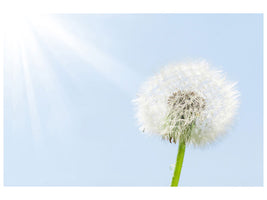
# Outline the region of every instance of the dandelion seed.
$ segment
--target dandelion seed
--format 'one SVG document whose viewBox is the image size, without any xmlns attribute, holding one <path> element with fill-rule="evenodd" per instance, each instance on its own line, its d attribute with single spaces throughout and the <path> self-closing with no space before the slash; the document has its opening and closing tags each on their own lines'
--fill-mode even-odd
<svg viewBox="0 0 267 200">
<path fill-rule="evenodd" d="M 169 167 L 170 170 L 173 171 L 175 167 L 175 164 L 171 164 Z"/>
</svg>

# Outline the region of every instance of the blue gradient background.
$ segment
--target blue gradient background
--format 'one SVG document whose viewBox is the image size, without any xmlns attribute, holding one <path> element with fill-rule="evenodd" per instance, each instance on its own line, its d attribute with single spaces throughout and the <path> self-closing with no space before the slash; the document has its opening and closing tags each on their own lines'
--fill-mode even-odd
<svg viewBox="0 0 267 200">
<path fill-rule="evenodd" d="M 223 139 L 212 145 L 201 149 L 187 146 L 180 182 L 180 186 L 263 186 L 263 14 L 192 14 L 84 15 L 76 15 L 53 15 L 58 22 L 64 26 L 66 31 L 74 36 L 86 47 L 94 46 L 103 56 L 93 63 L 87 61 L 96 56 L 81 50 L 84 54 L 77 53 L 78 45 L 74 49 L 68 46 L 69 40 L 57 41 L 39 32 L 35 32 L 35 39 L 41 51 L 42 59 L 38 61 L 38 54 L 29 54 L 27 60 L 28 72 L 26 77 L 23 66 L 18 68 L 21 61 L 14 63 L 12 51 L 5 51 L 4 86 L 4 184 L 8 186 L 53 186 L 57 185 L 70 186 L 168 186 L 173 176 L 169 166 L 175 162 L 178 146 L 164 141 L 156 136 L 148 136 L 140 133 L 137 126 L 132 102 L 140 85 L 163 65 L 178 61 L 203 58 L 226 73 L 228 79 L 239 82 L 238 87 L 241 93 L 238 119 L 233 129 Z M 33 93 L 35 101 L 29 101 L 28 92 Z M 33 103 L 37 114 L 31 117 Z M 45 60 L 42 70 L 37 65 Z M 30 84 L 32 88 L 26 92 Z"/>
</svg>

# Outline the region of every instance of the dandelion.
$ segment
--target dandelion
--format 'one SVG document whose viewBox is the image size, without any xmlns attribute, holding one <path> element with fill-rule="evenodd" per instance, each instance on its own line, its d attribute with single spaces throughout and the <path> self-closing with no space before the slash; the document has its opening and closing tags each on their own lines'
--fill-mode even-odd
<svg viewBox="0 0 267 200">
<path fill-rule="evenodd" d="M 235 88 L 236 83 L 231 82 L 226 80 L 225 76 L 222 72 L 211 69 L 209 64 L 205 61 L 199 61 L 195 62 L 173 65 L 169 65 L 165 67 L 158 73 L 145 82 L 140 89 L 138 96 L 134 101 L 137 108 L 137 118 L 140 126 L 140 130 L 147 133 L 157 134 L 171 143 L 179 143 L 178 153 L 171 186 L 178 186 L 179 179 L 183 161 L 186 145 L 191 144 L 195 146 L 205 146 L 215 141 L 226 133 L 232 125 L 239 103 L 238 97 L 239 93 Z"/>
</svg>

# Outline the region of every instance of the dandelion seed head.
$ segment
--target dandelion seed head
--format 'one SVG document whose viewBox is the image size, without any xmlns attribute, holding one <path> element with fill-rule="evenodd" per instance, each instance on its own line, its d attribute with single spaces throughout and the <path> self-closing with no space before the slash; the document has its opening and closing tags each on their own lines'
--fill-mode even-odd
<svg viewBox="0 0 267 200">
<path fill-rule="evenodd" d="M 183 139 L 188 143 L 198 146 L 202 146 L 211 143 L 221 136 L 225 134 L 231 126 L 237 111 L 239 103 L 238 97 L 239 93 L 235 88 L 236 83 L 231 82 L 226 80 L 225 76 L 222 72 L 211 69 L 207 61 L 200 61 L 195 62 L 165 66 L 161 71 L 150 78 L 141 86 L 138 96 L 134 101 L 137 109 L 136 116 L 141 130 L 147 133 L 162 135 L 162 138 L 175 143 L 179 140 Z"/>
</svg>

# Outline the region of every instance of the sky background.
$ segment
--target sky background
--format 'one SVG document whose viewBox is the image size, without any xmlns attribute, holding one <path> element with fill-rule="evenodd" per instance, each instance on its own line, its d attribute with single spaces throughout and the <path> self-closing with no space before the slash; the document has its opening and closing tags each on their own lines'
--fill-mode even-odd
<svg viewBox="0 0 267 200">
<path fill-rule="evenodd" d="M 92 15 L 72 14 L 22 18 L 16 17 L 6 25 L 4 83 L 4 184 L 8 186 L 170 186 L 172 175 L 170 165 L 175 163 L 178 146 L 167 142 L 156 136 L 149 136 L 139 132 L 135 116 L 135 110 L 132 102 L 141 84 L 166 64 L 204 58 L 217 69 L 223 70 L 229 80 L 238 81 L 237 87 L 241 94 L 240 98 L 241 104 L 235 125 L 226 136 L 214 144 L 204 148 L 187 147 L 179 185 L 184 186 L 263 186 L 263 16 L 259 14 L 180 14 Z"/>
</svg>

